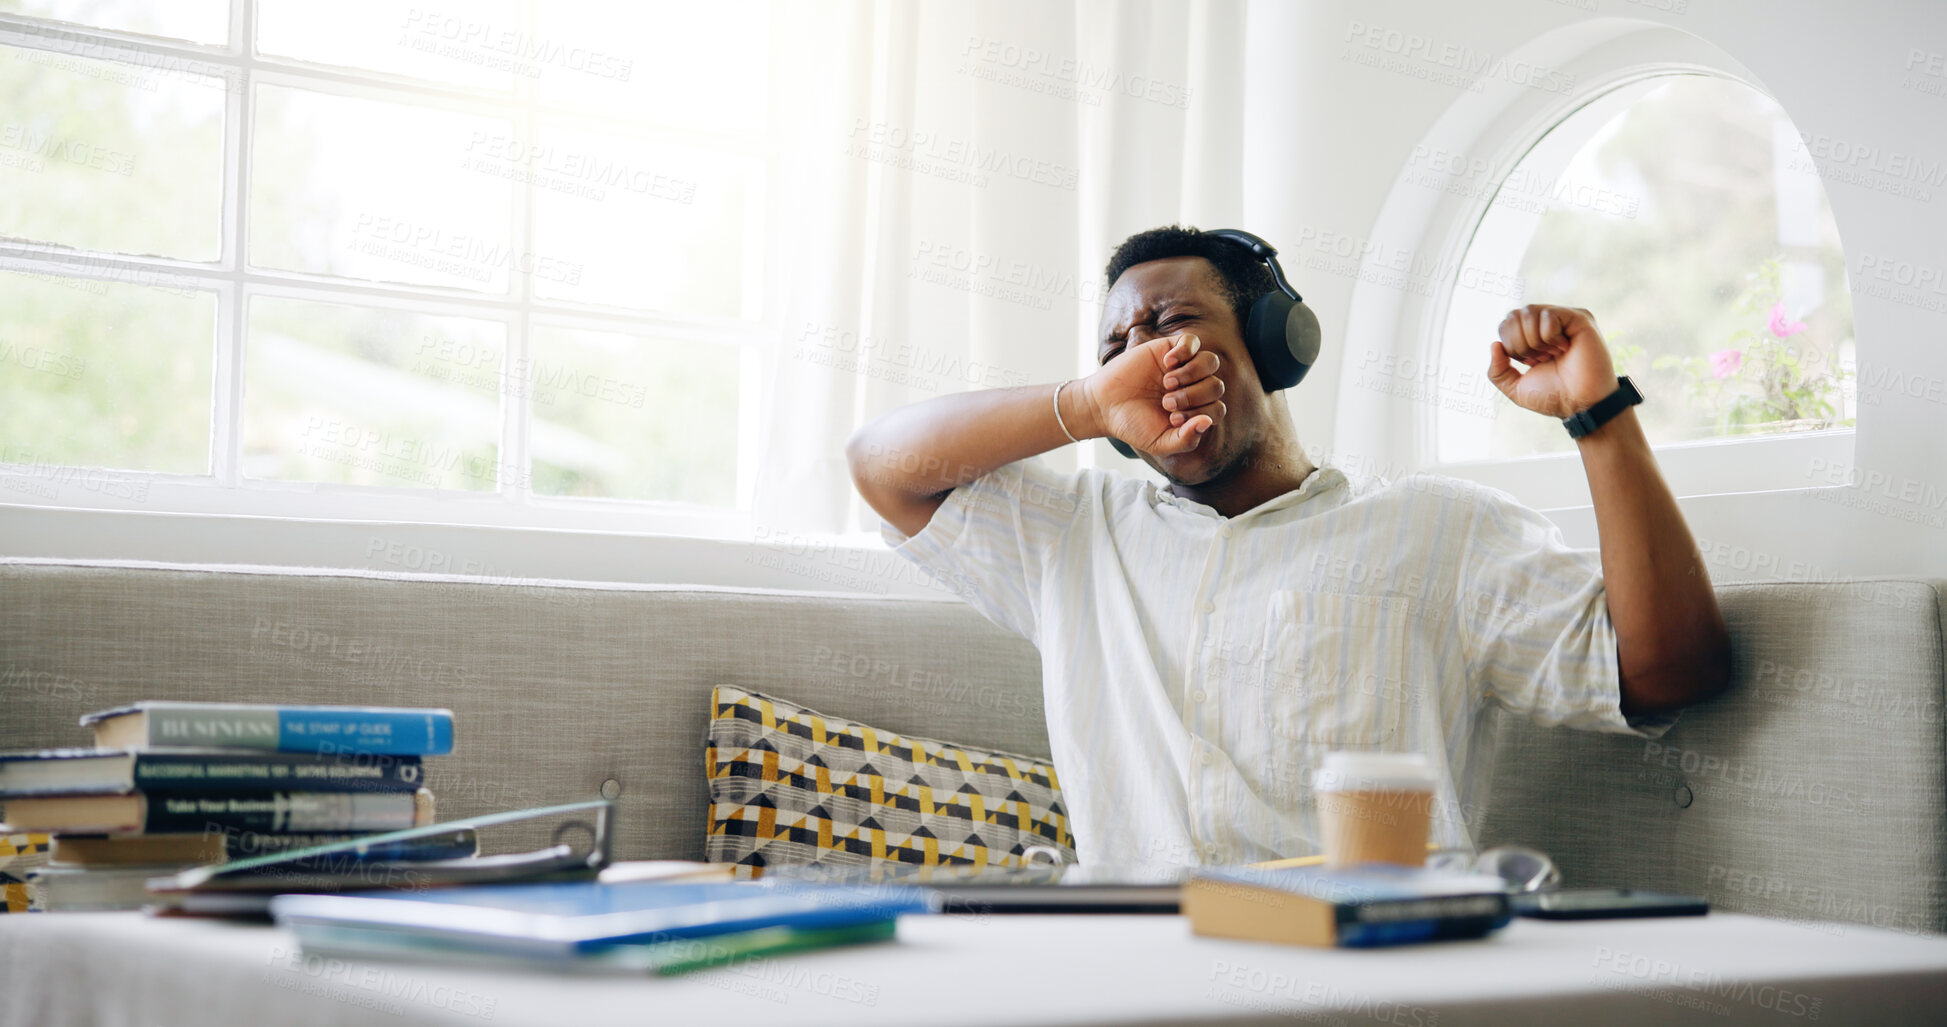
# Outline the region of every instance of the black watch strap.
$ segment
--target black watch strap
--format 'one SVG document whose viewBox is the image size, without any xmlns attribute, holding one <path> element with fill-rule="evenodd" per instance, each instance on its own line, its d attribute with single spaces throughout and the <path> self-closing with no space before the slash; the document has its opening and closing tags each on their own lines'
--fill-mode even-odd
<svg viewBox="0 0 1947 1027">
<path fill-rule="evenodd" d="M 1617 389 L 1608 396 L 1582 411 L 1562 421 L 1573 439 L 1580 439 L 1595 431 L 1629 407 L 1643 402 L 1643 397 L 1627 376 L 1619 376 Z"/>
</svg>

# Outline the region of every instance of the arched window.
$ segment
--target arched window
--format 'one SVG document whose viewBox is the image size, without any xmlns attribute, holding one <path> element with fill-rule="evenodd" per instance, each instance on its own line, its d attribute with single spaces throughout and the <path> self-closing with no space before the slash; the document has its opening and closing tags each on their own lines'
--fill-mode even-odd
<svg viewBox="0 0 1947 1027">
<path fill-rule="evenodd" d="M 1482 375 L 1495 327 L 1511 305 L 1544 302 L 1593 311 L 1619 365 L 1651 399 L 1639 413 L 1654 444 L 1851 428 L 1854 415 L 1852 310 L 1835 222 L 1809 148 L 1778 104 L 1743 82 L 1708 74 L 1670 74 L 1641 79 L 1599 95 L 1544 134 L 1501 183 L 1466 248 L 1462 265 L 1494 272 L 1458 280 L 1444 319 L 1435 455 L 1440 464 L 1503 459 L 1573 450 L 1574 444 L 1555 422 L 1516 409 L 1500 397 Z"/>
</svg>

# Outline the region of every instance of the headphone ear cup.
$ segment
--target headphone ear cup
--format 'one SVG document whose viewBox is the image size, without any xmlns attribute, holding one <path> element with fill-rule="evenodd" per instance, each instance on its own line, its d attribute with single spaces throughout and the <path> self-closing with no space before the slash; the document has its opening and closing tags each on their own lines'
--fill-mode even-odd
<svg viewBox="0 0 1947 1027">
<path fill-rule="evenodd" d="M 1283 335 L 1285 348 L 1296 368 L 1296 373 L 1287 387 L 1298 384 L 1317 361 L 1322 346 L 1322 335 L 1317 317 L 1302 300 L 1295 300 L 1286 313 Z"/>
<path fill-rule="evenodd" d="M 1279 292 L 1267 292 L 1250 306 L 1250 318 L 1244 319 L 1244 349 L 1250 350 L 1250 361 L 1258 370 L 1258 382 L 1264 383 L 1264 392 L 1276 392 L 1282 388 L 1291 388 L 1304 373 L 1291 362 L 1291 349 L 1285 345 L 1285 316 L 1291 312 L 1292 297 Z"/>
<path fill-rule="evenodd" d="M 1245 339 L 1261 382 L 1268 393 L 1295 387 L 1304 378 L 1317 359 L 1321 345 L 1321 334 L 1316 316 L 1304 303 L 1281 292 L 1269 292 L 1260 297 L 1252 306 L 1245 329 Z"/>
</svg>

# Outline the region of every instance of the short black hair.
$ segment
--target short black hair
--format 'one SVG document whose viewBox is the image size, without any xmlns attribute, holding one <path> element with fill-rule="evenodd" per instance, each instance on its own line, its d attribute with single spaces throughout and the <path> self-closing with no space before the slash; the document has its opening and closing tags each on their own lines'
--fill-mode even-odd
<svg viewBox="0 0 1947 1027">
<path fill-rule="evenodd" d="M 1190 256 L 1204 258 L 1214 270 L 1222 292 L 1234 311 L 1240 332 L 1246 324 L 1251 306 L 1264 293 L 1277 290 L 1278 286 L 1266 263 L 1238 242 L 1190 226 L 1170 225 L 1151 229 L 1131 235 L 1116 248 L 1106 267 L 1107 284 L 1111 289 L 1123 272 L 1135 265 L 1161 259 Z"/>
</svg>

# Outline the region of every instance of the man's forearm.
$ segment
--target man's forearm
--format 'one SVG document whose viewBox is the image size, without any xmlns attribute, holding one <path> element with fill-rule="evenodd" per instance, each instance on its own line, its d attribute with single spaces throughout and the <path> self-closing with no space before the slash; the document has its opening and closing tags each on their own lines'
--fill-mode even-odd
<svg viewBox="0 0 1947 1027">
<path fill-rule="evenodd" d="M 1077 381 L 1060 390 L 1061 423 L 1057 422 L 1052 400 L 1057 384 L 953 394 L 895 409 L 860 428 L 847 444 L 847 456 L 856 488 L 873 509 L 908 536 L 923 528 L 949 491 L 1002 466 L 1067 445 L 1071 442 L 1062 425 L 1079 440 L 1102 435 L 1098 419 Z"/>
<path fill-rule="evenodd" d="M 1730 644 L 1706 567 L 1674 497 L 1662 477 L 1635 411 L 1631 408 L 1579 441 L 1596 515 L 1607 602 L 1618 643 L 1624 714 L 1667 712 L 1715 694 L 1729 683 Z"/>
</svg>

